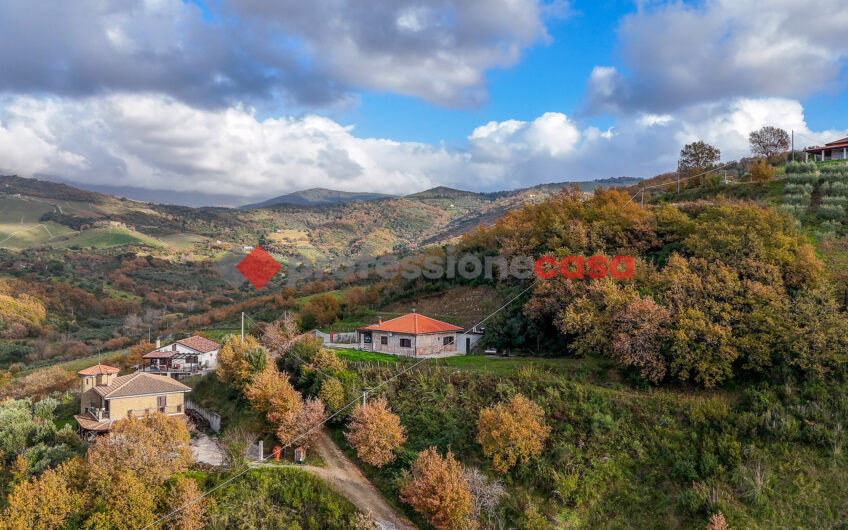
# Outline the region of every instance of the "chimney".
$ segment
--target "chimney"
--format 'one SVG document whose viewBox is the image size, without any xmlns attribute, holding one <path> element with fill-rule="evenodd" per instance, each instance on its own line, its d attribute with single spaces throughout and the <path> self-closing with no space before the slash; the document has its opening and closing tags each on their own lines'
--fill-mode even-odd
<svg viewBox="0 0 848 530">
<path fill-rule="evenodd" d="M 157 336 L 155 345 L 157 349 L 160 348 L 160 338 L 158 337 Z"/>
<path fill-rule="evenodd" d="M 378 317 L 378 326 L 382 324 L 382 318 L 380 317 Z"/>
<path fill-rule="evenodd" d="M 416 313 L 416 309 L 414 308 L 413 307 L 411 312 L 413 313 Z"/>
</svg>

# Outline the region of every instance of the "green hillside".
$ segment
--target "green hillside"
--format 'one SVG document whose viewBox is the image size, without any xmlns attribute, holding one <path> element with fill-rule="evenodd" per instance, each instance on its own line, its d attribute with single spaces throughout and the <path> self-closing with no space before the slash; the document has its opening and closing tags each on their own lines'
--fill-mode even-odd
<svg viewBox="0 0 848 530">
<path fill-rule="evenodd" d="M 156 247 L 165 247 L 164 243 L 138 232 L 124 228 L 112 227 L 106 228 L 95 228 L 83 231 L 66 239 L 60 241 L 52 244 L 58 248 L 84 248 L 105 249 L 129 244 L 140 245 L 144 245 Z"/>
</svg>

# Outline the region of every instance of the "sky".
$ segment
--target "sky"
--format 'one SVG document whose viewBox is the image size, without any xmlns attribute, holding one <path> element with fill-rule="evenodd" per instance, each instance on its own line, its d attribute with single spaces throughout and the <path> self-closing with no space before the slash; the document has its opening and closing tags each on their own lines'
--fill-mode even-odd
<svg viewBox="0 0 848 530">
<path fill-rule="evenodd" d="M 557 0 L 395 0 L 391 2 L 271 0 L 0 0 L 0 173 L 51 179 L 163 202 L 232 206 L 310 187 L 403 194 L 441 185 L 483 191 L 619 176 L 649 177 L 675 168 L 681 146 L 700 139 L 719 147 L 724 161 L 749 156 L 748 133 L 767 124 L 795 131 L 796 147 L 822 144 L 848 135 L 848 39 L 844 38 L 848 12 L 838 0 L 744 0 L 596 2 Z"/>
</svg>

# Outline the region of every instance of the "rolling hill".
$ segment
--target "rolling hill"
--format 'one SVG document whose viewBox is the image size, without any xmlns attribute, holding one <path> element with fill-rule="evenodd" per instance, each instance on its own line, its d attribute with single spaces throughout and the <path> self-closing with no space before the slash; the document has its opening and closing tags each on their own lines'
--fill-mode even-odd
<svg viewBox="0 0 848 530">
<path fill-rule="evenodd" d="M 375 193 L 365 193 L 349 192 L 319 188 L 308 189 L 278 196 L 258 203 L 241 206 L 239 209 L 244 210 L 274 206 L 282 204 L 287 204 L 303 206 L 308 206 L 355 201 L 364 201 L 390 197 L 391 195 Z"/>
<path fill-rule="evenodd" d="M 454 240 L 481 224 L 488 225 L 507 211 L 529 202 L 537 202 L 566 187 L 569 183 L 552 183 L 517 190 L 482 193 L 439 187 L 401 197 L 367 193 L 344 192 L 315 188 L 275 198 L 239 209 L 166 205 L 139 201 L 79 189 L 60 183 L 2 175 L 0 179 L 0 246 L 16 249 L 41 247 L 98 249 L 127 245 L 147 247 L 163 253 L 197 253 L 213 256 L 230 247 L 252 246 L 260 242 L 281 261 L 291 258 L 311 259 L 383 254 Z M 599 185 L 623 185 L 620 178 L 614 182 L 596 181 L 581 183 L 581 189 L 590 190 Z"/>
</svg>

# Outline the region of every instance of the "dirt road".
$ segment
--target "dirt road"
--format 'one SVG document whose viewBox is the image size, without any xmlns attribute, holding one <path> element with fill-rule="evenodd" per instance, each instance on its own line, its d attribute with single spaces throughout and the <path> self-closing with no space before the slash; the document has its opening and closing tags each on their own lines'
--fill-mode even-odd
<svg viewBox="0 0 848 530">
<path fill-rule="evenodd" d="M 379 529 L 414 530 L 415 526 L 411 522 L 385 501 L 378 491 L 362 473 L 359 469 L 330 438 L 323 429 L 314 449 L 325 461 L 326 467 L 302 466 L 298 467 L 316 474 L 345 496 L 361 510 L 366 513 L 370 512 Z"/>
</svg>

